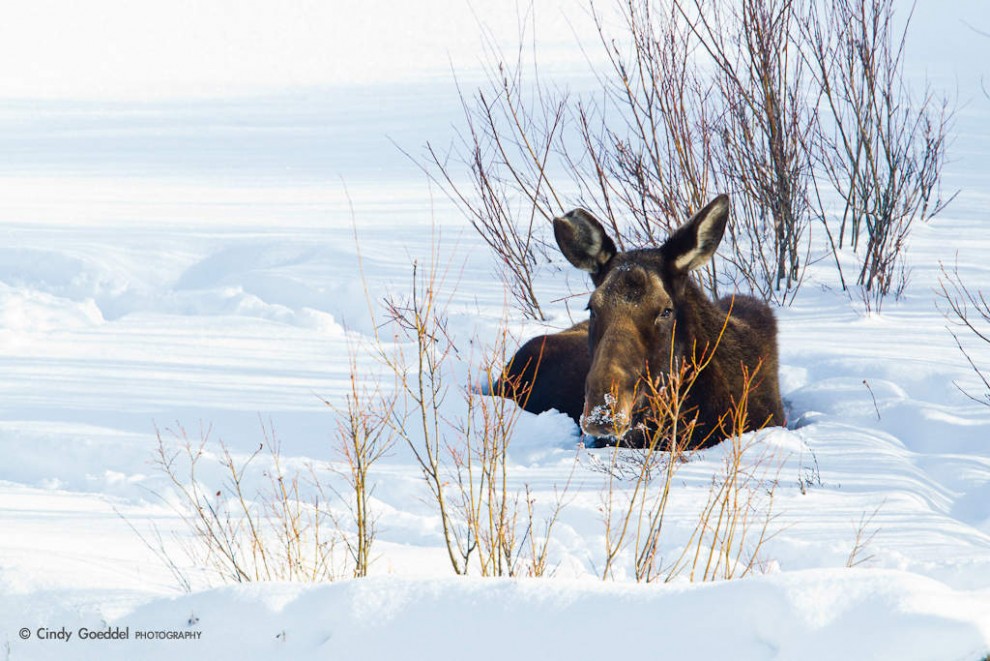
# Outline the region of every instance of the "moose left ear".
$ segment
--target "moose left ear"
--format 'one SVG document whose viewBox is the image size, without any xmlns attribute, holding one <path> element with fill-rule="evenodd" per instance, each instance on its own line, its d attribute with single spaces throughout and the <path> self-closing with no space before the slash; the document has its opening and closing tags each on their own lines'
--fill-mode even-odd
<svg viewBox="0 0 990 661">
<path fill-rule="evenodd" d="M 666 261 L 675 271 L 683 273 L 702 267 L 711 259 L 722 239 L 729 215 L 729 197 L 723 193 L 710 202 L 686 223 L 673 232 L 660 249 Z"/>
</svg>

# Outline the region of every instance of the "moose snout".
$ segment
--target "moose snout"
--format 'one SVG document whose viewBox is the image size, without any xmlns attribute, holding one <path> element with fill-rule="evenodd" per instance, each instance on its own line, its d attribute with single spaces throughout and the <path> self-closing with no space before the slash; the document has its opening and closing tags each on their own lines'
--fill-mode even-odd
<svg viewBox="0 0 990 661">
<path fill-rule="evenodd" d="M 585 403 L 581 418 L 581 427 L 584 433 L 594 437 L 607 437 L 622 438 L 631 426 L 632 408 L 631 398 L 618 397 L 607 392 L 604 396 L 595 398 L 586 396 Z M 628 403 L 622 401 L 628 399 Z"/>
</svg>

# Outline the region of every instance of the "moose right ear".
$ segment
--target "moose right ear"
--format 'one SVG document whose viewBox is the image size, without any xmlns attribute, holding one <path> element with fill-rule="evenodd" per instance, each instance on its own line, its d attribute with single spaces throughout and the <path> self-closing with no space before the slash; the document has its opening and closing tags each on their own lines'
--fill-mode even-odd
<svg viewBox="0 0 990 661">
<path fill-rule="evenodd" d="M 590 212 L 579 208 L 553 220 L 554 233 L 556 241 L 562 253 L 572 265 L 591 274 L 593 278 L 601 273 L 604 267 L 617 252 L 615 244 L 607 234 L 599 221 Z"/>
</svg>

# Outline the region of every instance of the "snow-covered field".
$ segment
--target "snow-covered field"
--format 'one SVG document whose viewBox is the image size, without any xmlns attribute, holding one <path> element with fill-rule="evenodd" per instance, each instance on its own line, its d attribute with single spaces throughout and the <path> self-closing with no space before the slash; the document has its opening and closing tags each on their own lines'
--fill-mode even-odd
<svg viewBox="0 0 990 661">
<path fill-rule="evenodd" d="M 249 455 L 273 428 L 290 467 L 333 461 L 334 414 L 323 401 L 340 402 L 350 386 L 349 352 L 373 336 L 358 259 L 373 297 L 407 290 L 413 260 L 427 260 L 435 241 L 451 271 L 451 335 L 463 344 L 494 339 L 506 301 L 486 248 L 396 145 L 416 153 L 426 140 L 447 141 L 460 114 L 450 66 L 472 79 L 479 56 L 479 20 L 500 40 L 516 34 L 515 9 L 477 8 L 462 2 L 372 3 L 338 12 L 307 3 L 190 3 L 149 3 L 151 14 L 137 14 L 133 3 L 98 0 L 86 12 L 67 3 L 19 3 L 0 23 L 0 614 L 0 659 L 197 658 L 495 659 L 499 658 L 980 659 L 990 652 L 990 411 L 959 392 L 979 385 L 936 308 L 939 262 L 955 263 L 969 287 L 989 291 L 990 103 L 981 86 L 990 40 L 965 26 L 990 30 L 990 14 L 980 2 L 918 2 L 911 71 L 957 91 L 959 107 L 944 187 L 960 195 L 931 225 L 916 227 L 910 248 L 911 284 L 904 299 L 871 316 L 837 289 L 824 269 L 806 283 L 794 307 L 779 310 L 782 387 L 791 427 L 759 432 L 756 446 L 776 458 L 773 537 L 761 551 L 761 571 L 737 581 L 639 585 L 624 559 L 611 580 L 602 582 L 604 476 L 590 467 L 613 451 L 581 449 L 577 428 L 562 414 L 522 415 L 509 451 L 511 491 L 528 486 L 541 507 L 574 475 L 550 548 L 553 579 L 488 579 L 453 576 L 420 470 L 400 445 L 377 465 L 374 505 L 380 528 L 371 578 L 311 586 L 289 583 L 230 585 L 187 565 L 194 589 L 188 594 L 137 531 L 187 534 L 169 503 L 170 485 L 153 463 L 157 430 L 209 428 L 239 456 Z M 582 4 L 560 1 L 539 10 L 546 71 L 574 81 L 586 57 L 572 40 L 588 27 Z M 667 553 L 684 545 L 726 449 L 704 451 L 679 469 Z M 546 269 L 539 294 L 548 303 L 585 286 L 577 274 Z M 129 630 L 130 640 L 80 640 L 80 630 Z M 138 632 L 179 632 L 195 639 L 137 640 Z M 520 339 L 541 331 L 513 317 L 509 326 Z M 569 326 L 568 310 L 558 302 L 550 328 Z M 973 359 L 990 368 L 990 346 L 973 344 Z M 204 480 L 223 479 L 210 455 Z M 868 542 L 847 569 L 859 533 Z M 377 369 L 371 357 L 360 357 L 362 374 Z"/>
</svg>

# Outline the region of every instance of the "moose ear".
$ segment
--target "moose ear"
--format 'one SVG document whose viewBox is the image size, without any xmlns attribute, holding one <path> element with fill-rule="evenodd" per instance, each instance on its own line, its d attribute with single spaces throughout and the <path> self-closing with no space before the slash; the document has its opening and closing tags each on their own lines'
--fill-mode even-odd
<svg viewBox="0 0 990 661">
<path fill-rule="evenodd" d="M 582 209 L 575 209 L 553 220 L 555 238 L 562 253 L 572 265 L 596 277 L 617 252 L 615 244 L 607 234 L 599 221 L 590 213 Z"/>
<path fill-rule="evenodd" d="M 697 213 L 686 223 L 673 232 L 660 249 L 667 263 L 677 272 L 684 273 L 704 266 L 712 257 L 722 239 L 729 215 L 729 197 L 723 194 L 718 196 Z"/>
</svg>

